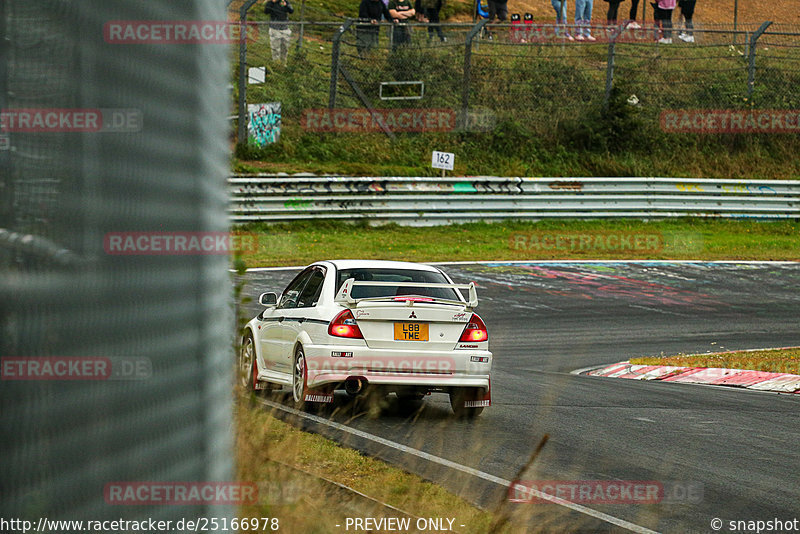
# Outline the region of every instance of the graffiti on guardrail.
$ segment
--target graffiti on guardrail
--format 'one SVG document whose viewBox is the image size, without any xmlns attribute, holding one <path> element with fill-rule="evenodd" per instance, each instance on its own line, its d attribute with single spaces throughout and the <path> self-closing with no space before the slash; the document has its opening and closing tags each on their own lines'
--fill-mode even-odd
<svg viewBox="0 0 800 534">
<path fill-rule="evenodd" d="M 727 193 L 763 194 L 770 194 L 774 195 L 778 193 L 774 188 L 766 185 L 741 183 L 739 184 L 721 184 L 716 187 Z M 678 183 L 674 186 L 680 191 L 689 192 L 705 192 L 705 189 L 700 184 L 682 183 Z"/>
<path fill-rule="evenodd" d="M 333 179 L 325 182 L 317 181 L 312 182 L 292 181 L 265 181 L 258 183 L 237 184 L 236 193 L 242 195 L 292 195 L 308 193 L 324 194 L 347 193 L 368 193 L 379 194 L 411 192 L 489 193 L 520 194 L 524 192 L 519 181 L 514 179 L 500 181 L 494 180 L 478 180 L 455 182 L 414 181 L 402 182 L 392 182 L 384 180 L 366 181 L 342 181 Z M 574 185 L 563 188 L 571 188 L 579 187 Z"/>
<path fill-rule="evenodd" d="M 536 178 L 479 176 L 446 178 L 424 177 L 267 176 L 232 176 L 229 182 L 232 221 L 271 221 L 352 217 L 357 220 L 369 218 L 386 222 L 442 224 L 457 220 L 461 222 L 482 220 L 564 218 L 651 218 L 700 217 L 774 219 L 800 219 L 800 180 L 754 181 L 678 178 Z M 634 238 L 630 247 L 625 236 L 604 241 L 592 240 L 592 247 L 598 248 L 605 243 L 605 255 L 654 253 L 640 248 Z M 676 247 L 687 254 L 702 246 L 702 240 L 665 240 L 662 247 Z M 546 250 L 549 241 L 540 242 L 541 254 L 553 254 Z M 578 247 L 584 243 L 577 237 Z M 529 239 L 524 247 L 531 248 Z"/>
<path fill-rule="evenodd" d="M 726 192 L 735 193 L 762 194 L 777 194 L 774 188 L 764 185 L 738 184 L 733 185 L 722 185 L 721 189 Z"/>
</svg>

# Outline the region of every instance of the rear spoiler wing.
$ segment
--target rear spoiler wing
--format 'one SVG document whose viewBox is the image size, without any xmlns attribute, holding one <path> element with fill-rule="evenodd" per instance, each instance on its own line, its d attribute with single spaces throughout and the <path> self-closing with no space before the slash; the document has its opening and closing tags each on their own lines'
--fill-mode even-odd
<svg viewBox="0 0 800 534">
<path fill-rule="evenodd" d="M 352 290 L 354 286 L 391 287 L 401 287 L 453 289 L 457 291 L 464 290 L 468 291 L 468 301 L 466 302 L 459 300 L 430 297 L 432 302 L 437 303 L 445 303 L 457 305 L 466 305 L 467 308 L 475 308 L 478 304 L 477 293 L 474 282 L 467 284 L 428 283 L 420 282 L 389 282 L 367 281 L 357 281 L 353 278 L 350 278 L 345 281 L 335 297 L 335 302 L 350 307 L 364 301 L 374 302 L 381 301 L 388 302 L 398 300 L 395 296 L 372 297 L 356 299 L 352 298 Z M 413 302 L 410 298 L 408 302 Z"/>
</svg>

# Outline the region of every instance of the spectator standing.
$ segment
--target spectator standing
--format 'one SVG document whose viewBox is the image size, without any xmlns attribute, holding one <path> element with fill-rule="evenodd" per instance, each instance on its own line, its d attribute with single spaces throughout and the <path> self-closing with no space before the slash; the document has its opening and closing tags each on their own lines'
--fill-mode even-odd
<svg viewBox="0 0 800 534">
<path fill-rule="evenodd" d="M 264 12 L 270 16 L 269 34 L 272 57 L 273 61 L 281 61 L 286 64 L 288 56 L 288 52 L 291 35 L 291 30 L 286 22 L 288 19 L 288 15 L 293 13 L 293 8 L 289 0 L 267 0 L 265 7 Z"/>
<path fill-rule="evenodd" d="M 678 36 L 681 40 L 691 43 L 695 42 L 693 31 L 693 17 L 697 0 L 679 0 L 678 4 L 680 8 L 682 17 L 684 18 L 685 30 L 681 32 Z"/>
<path fill-rule="evenodd" d="M 551 3 L 556 13 L 556 21 L 557 25 L 566 25 L 567 11 L 567 0 L 551 0 Z M 566 38 L 571 41 L 575 40 L 568 31 L 566 31 Z M 557 37 L 561 36 L 560 30 L 556 27 L 555 35 Z"/>
<path fill-rule="evenodd" d="M 507 0 L 488 0 L 488 23 L 492 22 L 496 19 L 500 22 L 504 22 L 507 20 L 508 16 Z M 487 25 L 486 32 L 490 41 L 493 37 Z"/>
<path fill-rule="evenodd" d="M 640 29 L 641 27 L 636 21 L 638 16 L 638 12 L 639 0 L 632 0 L 632 4 L 629 13 L 629 18 L 630 22 L 626 27 L 633 29 Z"/>
<path fill-rule="evenodd" d="M 653 4 L 655 22 L 661 36 L 658 40 L 659 43 L 664 44 L 672 44 L 672 18 L 673 12 L 676 6 L 676 0 L 658 0 Z"/>
<path fill-rule="evenodd" d="M 575 23 L 577 28 L 575 39 L 581 41 L 585 40 L 592 41 L 597 41 L 591 34 L 591 20 L 593 8 L 593 0 L 575 0 Z"/>
<path fill-rule="evenodd" d="M 357 49 L 360 56 L 362 57 L 371 49 L 377 45 L 379 36 L 380 22 L 382 17 L 389 21 L 392 18 L 386 6 L 382 0 L 361 0 L 358 17 L 363 20 L 369 20 L 369 24 L 362 24 L 357 27 Z"/>
<path fill-rule="evenodd" d="M 396 24 L 393 29 L 393 52 L 398 46 L 410 43 L 410 32 L 407 23 L 411 21 L 415 16 L 416 12 L 413 5 L 410 0 L 389 0 L 388 9 L 390 16 Z"/>
<path fill-rule="evenodd" d="M 507 0 L 488 0 L 488 22 L 492 22 L 496 17 L 499 22 L 506 22 L 508 15 Z"/>
<path fill-rule="evenodd" d="M 618 20 L 618 10 L 619 6 L 623 0 L 603 0 L 609 4 L 607 15 L 607 26 L 616 25 Z"/>
<path fill-rule="evenodd" d="M 433 36 L 435 32 L 442 43 L 447 41 L 446 37 L 444 35 L 443 30 L 440 24 L 440 11 L 443 6 L 443 0 L 421 0 L 421 4 L 426 21 L 431 24 L 428 27 L 428 39 L 430 40 Z"/>
</svg>

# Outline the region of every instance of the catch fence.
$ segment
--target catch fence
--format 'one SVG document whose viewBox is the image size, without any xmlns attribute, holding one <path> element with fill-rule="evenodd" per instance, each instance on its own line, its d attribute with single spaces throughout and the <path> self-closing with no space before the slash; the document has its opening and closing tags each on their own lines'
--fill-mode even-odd
<svg viewBox="0 0 800 534">
<path fill-rule="evenodd" d="M 756 109 L 795 110 L 800 109 L 800 27 L 769 23 L 745 25 L 696 25 L 691 34 L 695 42 L 681 40 L 685 28 L 674 27 L 671 45 L 656 41 L 664 35 L 653 24 L 637 29 L 624 26 L 597 26 L 590 29 L 595 41 L 570 40 L 578 31 L 571 25 L 527 24 L 412 23 L 401 25 L 346 19 L 336 22 L 289 22 L 291 44 L 286 62 L 273 59 L 267 22 L 247 22 L 251 37 L 240 43 L 236 96 L 239 138 L 244 140 L 248 104 L 280 102 L 282 127 L 309 131 L 359 133 L 382 132 L 390 136 L 406 131 L 492 131 L 499 123 L 511 121 L 534 133 L 545 134 L 573 121 L 628 106 L 622 113 L 643 122 L 657 125 L 667 110 L 744 111 Z M 448 112 L 452 116 L 445 126 L 433 127 L 421 120 L 409 127 L 394 123 L 398 112 L 406 110 Z M 373 121 L 354 120 L 350 114 L 336 124 L 334 115 L 326 115 L 318 122 L 321 110 L 363 110 Z"/>
</svg>

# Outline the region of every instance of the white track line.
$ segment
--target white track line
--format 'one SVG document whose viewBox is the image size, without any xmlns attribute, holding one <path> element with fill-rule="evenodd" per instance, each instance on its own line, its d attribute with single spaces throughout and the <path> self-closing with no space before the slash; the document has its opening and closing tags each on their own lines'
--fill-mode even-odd
<svg viewBox="0 0 800 534">
<path fill-rule="evenodd" d="M 296 416 L 308 419 L 316 423 L 328 426 L 380 444 L 452 469 L 486 480 L 507 488 L 511 488 L 512 482 L 490 474 L 407 446 L 363 431 L 285 406 L 281 404 L 265 399 L 260 399 L 261 404 L 281 410 Z M 526 488 L 526 492 L 536 497 L 584 514 L 588 515 L 639 534 L 657 534 L 656 532 L 641 526 L 589 508 L 545 494 L 531 488 Z"/>
</svg>

